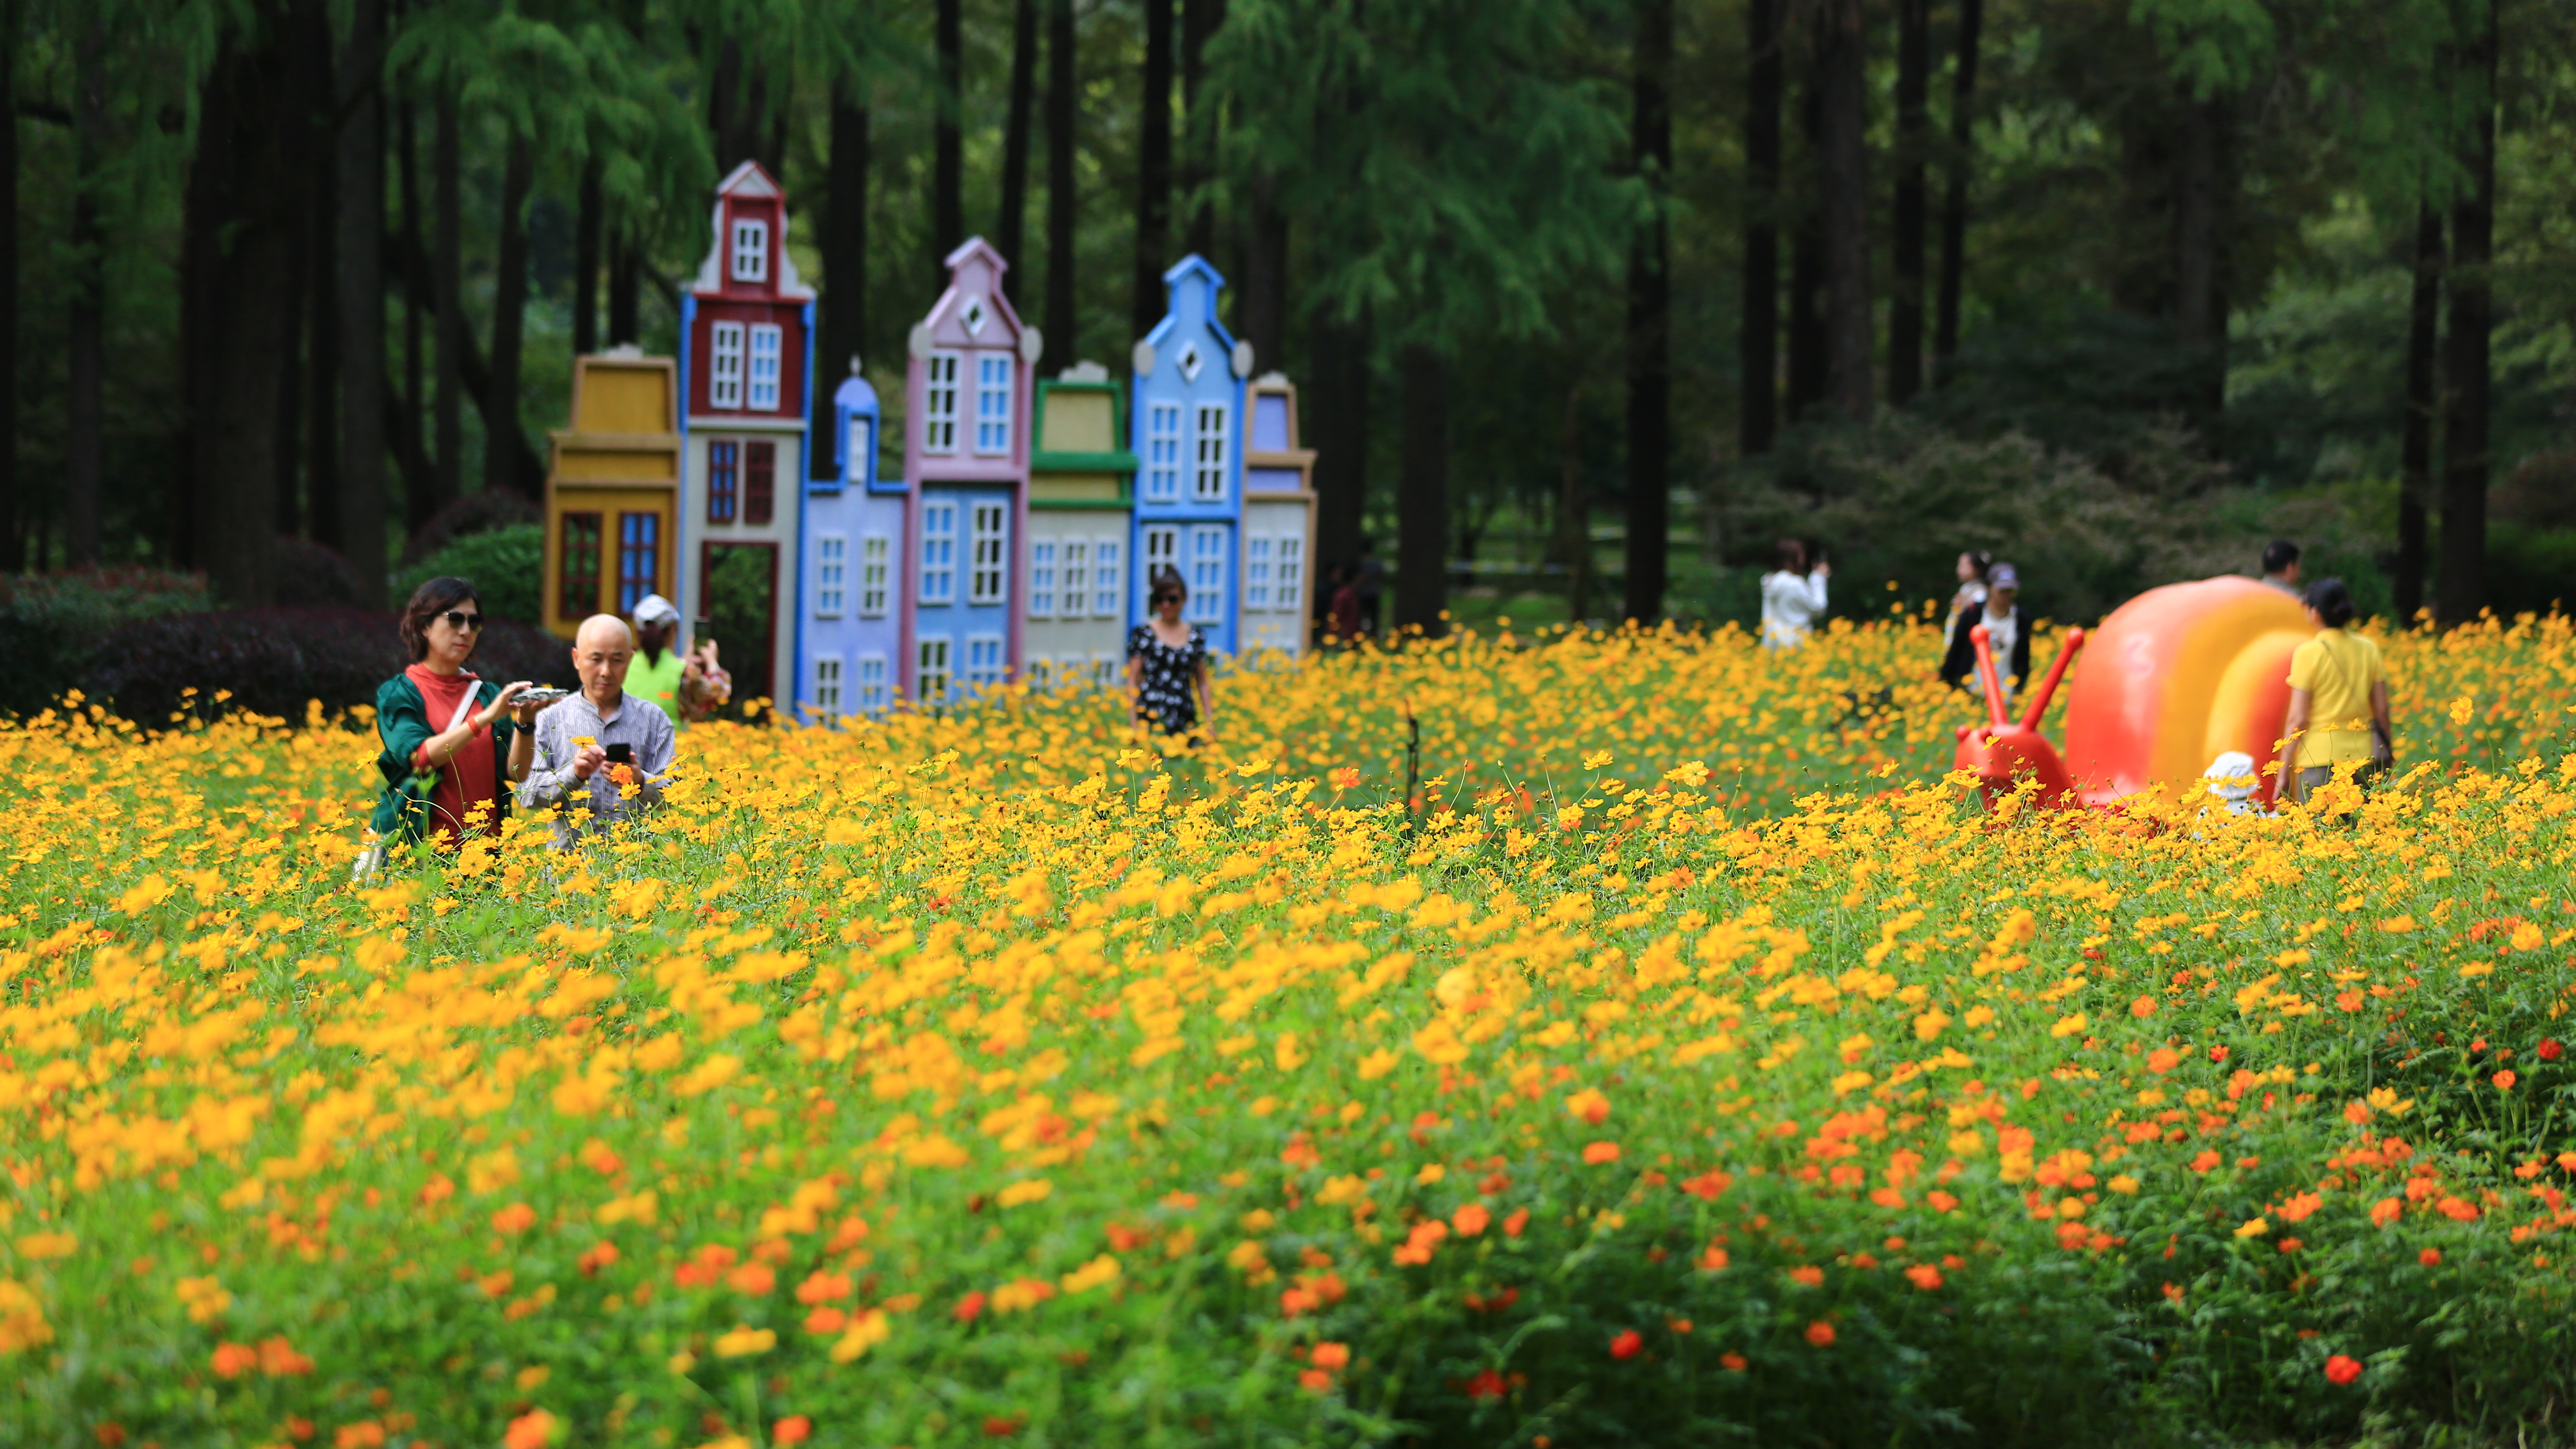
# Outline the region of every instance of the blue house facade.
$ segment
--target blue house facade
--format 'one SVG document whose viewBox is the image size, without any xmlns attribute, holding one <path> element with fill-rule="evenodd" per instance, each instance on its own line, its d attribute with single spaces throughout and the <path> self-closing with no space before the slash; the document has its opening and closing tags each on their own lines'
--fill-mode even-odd
<svg viewBox="0 0 2576 1449">
<path fill-rule="evenodd" d="M 808 480 L 806 492 L 804 623 L 799 663 L 802 717 L 823 724 L 843 716 L 881 712 L 895 701 L 902 644 L 901 585 L 906 499 L 901 479 L 880 476 L 881 400 L 850 359 L 850 375 L 840 383 L 823 421 L 830 434 L 813 445 L 834 464 L 827 474 Z"/>
<path fill-rule="evenodd" d="M 1189 586 L 1185 618 L 1204 629 L 1211 649 L 1231 653 L 1240 645 L 1238 593 L 1243 500 L 1242 447 L 1247 380 L 1253 362 L 1249 345 L 1237 342 L 1218 319 L 1217 304 L 1225 279 L 1203 258 L 1193 253 L 1164 273 L 1170 309 L 1133 353 L 1131 451 L 1137 456 L 1130 624 L 1145 620 L 1152 578 L 1166 566 L 1177 570 Z"/>
</svg>

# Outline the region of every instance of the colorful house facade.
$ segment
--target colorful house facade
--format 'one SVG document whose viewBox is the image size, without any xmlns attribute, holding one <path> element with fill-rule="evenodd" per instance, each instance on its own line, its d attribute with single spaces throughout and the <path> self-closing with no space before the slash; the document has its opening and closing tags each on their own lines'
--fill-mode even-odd
<svg viewBox="0 0 2576 1449">
<path fill-rule="evenodd" d="M 682 440 L 677 429 L 673 360 L 626 347 L 575 359 L 568 428 L 550 434 L 552 456 L 546 484 L 543 625 L 567 638 L 592 614 L 629 612 L 642 597 L 667 589 L 678 553 L 677 496 Z"/>
<path fill-rule="evenodd" d="M 1131 621 L 1143 622 L 1152 580 L 1164 567 L 1177 570 L 1189 588 L 1183 617 L 1202 628 L 1213 652 L 1235 652 L 1239 611 L 1235 594 L 1243 499 L 1240 435 L 1252 348 L 1236 342 L 1216 315 L 1224 278 L 1203 258 L 1193 253 L 1164 273 L 1170 310 L 1133 352 L 1131 447 L 1137 458 Z"/>
<path fill-rule="evenodd" d="M 1297 391 L 1283 374 L 1271 371 L 1248 386 L 1250 416 L 1245 430 L 1243 539 L 1240 640 L 1244 654 L 1272 649 L 1293 657 L 1304 651 L 1314 613 L 1313 542 L 1316 526 L 1316 497 L 1313 487 L 1314 451 L 1298 447 Z"/>
<path fill-rule="evenodd" d="M 805 588 L 801 597 L 797 705 L 802 718 L 827 723 L 842 716 L 880 712 L 895 702 L 903 644 L 902 569 L 908 497 L 902 480 L 881 475 L 882 410 L 877 393 L 861 374 L 854 356 L 824 418 L 831 437 L 811 444 L 819 455 L 827 452 L 833 468 L 805 485 Z"/>
<path fill-rule="evenodd" d="M 910 335 L 905 424 L 906 547 L 899 667 L 903 694 L 925 706 L 1003 684 L 1022 670 L 1025 624 L 1020 542 L 1027 537 L 1033 367 L 1042 353 L 1042 336 L 1017 318 L 1002 285 L 1009 264 L 979 236 L 945 257 L 950 285 Z"/>
<path fill-rule="evenodd" d="M 784 191 L 756 163 L 746 161 L 718 185 L 713 213 L 713 240 L 696 279 L 680 298 L 679 405 L 683 445 L 678 506 L 681 543 L 671 596 L 692 639 L 715 638 L 740 700 L 768 698 L 793 711 L 807 683 L 799 636 L 807 590 L 803 535 L 815 293 L 799 277 L 786 245 L 787 215 Z"/>
<path fill-rule="evenodd" d="M 1132 519 L 1136 456 L 1122 445 L 1124 391 L 1099 364 L 1083 362 L 1037 384 L 1025 571 L 1025 662 L 1028 681 L 1037 686 L 1114 683 L 1122 669 L 1128 615 L 1127 564 Z"/>
</svg>

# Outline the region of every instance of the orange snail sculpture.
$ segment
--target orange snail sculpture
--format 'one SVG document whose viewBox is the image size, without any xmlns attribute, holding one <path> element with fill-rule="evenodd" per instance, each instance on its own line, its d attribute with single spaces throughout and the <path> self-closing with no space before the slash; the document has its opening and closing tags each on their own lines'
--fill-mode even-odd
<svg viewBox="0 0 2576 1449">
<path fill-rule="evenodd" d="M 2072 629 L 2017 723 L 2008 717 L 1985 627 L 1971 628 L 1990 721 L 1960 728 L 1954 768 L 1975 775 L 1988 807 L 2026 778 L 2036 782 L 2036 803 L 2047 808 L 2102 808 L 2156 786 L 2184 788 L 2219 754 L 2239 750 L 2259 762 L 2255 802 L 2269 806 L 2279 783 L 2272 769 L 2288 704 L 2290 654 L 2315 631 L 2290 595 L 2255 581 L 2229 576 L 2151 589 L 2115 610 L 2095 631 Z M 2080 650 L 2088 661 L 2070 685 L 2063 756 L 2039 731 L 2037 725 Z"/>
</svg>

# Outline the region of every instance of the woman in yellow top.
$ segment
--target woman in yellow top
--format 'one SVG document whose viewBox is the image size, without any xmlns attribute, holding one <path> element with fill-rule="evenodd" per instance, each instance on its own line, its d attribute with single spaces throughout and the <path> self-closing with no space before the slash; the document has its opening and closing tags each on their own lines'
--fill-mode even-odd
<svg viewBox="0 0 2576 1449">
<path fill-rule="evenodd" d="M 2356 779 L 2366 782 L 2393 763 L 2389 694 L 2381 652 L 2375 642 L 2350 630 L 2356 607 L 2340 578 L 2316 580 L 2304 593 L 2303 604 L 2319 634 L 2294 650 L 2289 678 L 2291 693 L 2284 729 L 2280 765 L 2289 800 L 2305 800 L 2311 791 L 2330 782 L 2338 765 L 2354 763 Z"/>
</svg>

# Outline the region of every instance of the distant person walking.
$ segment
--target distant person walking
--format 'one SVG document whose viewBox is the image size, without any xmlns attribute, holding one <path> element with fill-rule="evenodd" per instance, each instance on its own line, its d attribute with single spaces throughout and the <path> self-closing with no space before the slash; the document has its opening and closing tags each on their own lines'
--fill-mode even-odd
<svg viewBox="0 0 2576 1449">
<path fill-rule="evenodd" d="M 2349 629 L 2356 609 L 2343 581 L 2325 577 L 2309 587 L 2302 602 L 2318 634 L 2294 650 L 2288 681 L 2291 687 L 2279 763 L 2284 796 L 2302 802 L 2314 790 L 2332 781 L 2337 766 L 2353 768 L 2356 780 L 2365 785 L 2393 764 L 2393 722 L 2383 658 L 2375 642 Z"/>
<path fill-rule="evenodd" d="M 1985 603 L 1988 591 L 1988 574 L 1992 564 L 1992 556 L 1985 551 L 1972 550 L 1961 553 L 1955 566 L 1959 585 L 1950 602 L 1948 613 L 1953 624 L 1959 614 Z"/>
<path fill-rule="evenodd" d="M 1137 729 L 1156 728 L 1168 734 L 1212 738 L 1208 727 L 1214 713 L 1209 650 L 1204 630 L 1182 620 L 1188 590 L 1178 570 L 1166 566 L 1152 577 L 1149 596 L 1150 618 L 1130 632 L 1127 650 L 1127 678 L 1132 722 Z"/>
<path fill-rule="evenodd" d="M 1373 541 L 1364 536 L 1360 543 L 1360 554 L 1354 582 L 1360 615 L 1360 631 L 1373 637 L 1382 633 L 1381 599 L 1384 591 L 1385 569 L 1383 561 L 1378 558 Z"/>
<path fill-rule="evenodd" d="M 399 630 L 414 663 L 378 688 L 375 717 L 383 749 L 377 764 L 387 783 L 369 824 L 379 843 L 408 844 L 433 833 L 441 846 L 455 846 L 467 832 L 491 833 L 510 809 L 511 784 L 526 777 L 533 752 L 532 726 L 541 706 L 514 702 L 527 681 L 497 687 L 465 669 L 486 622 L 473 583 L 456 577 L 438 577 L 421 584 L 404 608 Z"/>
<path fill-rule="evenodd" d="M 1815 622 L 1828 610 L 1827 583 L 1831 573 L 1830 563 L 1818 558 L 1811 567 L 1805 543 L 1795 539 L 1781 539 L 1775 546 L 1775 570 L 1761 578 L 1761 643 L 1767 649 L 1787 649 L 1801 646 L 1809 637 Z"/>
<path fill-rule="evenodd" d="M 1980 605 L 1955 615 L 1950 642 L 1940 677 L 1954 688 L 1964 688 L 1981 697 L 1985 686 L 1977 670 L 1972 629 L 1985 626 L 2007 703 L 2018 680 L 2027 678 L 2029 670 L 2030 631 L 2018 604 L 2018 577 L 2014 564 L 1994 562 L 1987 571 L 1986 596 Z"/>
<path fill-rule="evenodd" d="M 2301 551 L 2297 544 L 2282 538 L 2267 545 L 2261 557 L 2262 582 L 2304 601 L 2301 585 Z"/>
<path fill-rule="evenodd" d="M 1345 648 L 1355 647 L 1362 629 L 1362 610 L 1352 565 L 1336 564 L 1331 573 L 1329 583 L 1329 602 L 1326 627 L 1327 639 Z"/>
</svg>

